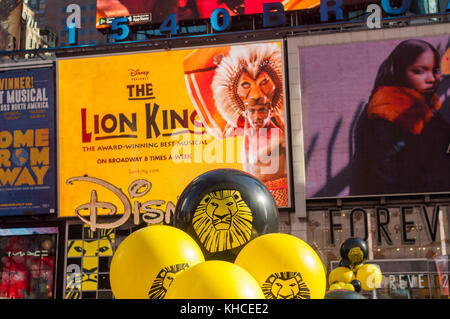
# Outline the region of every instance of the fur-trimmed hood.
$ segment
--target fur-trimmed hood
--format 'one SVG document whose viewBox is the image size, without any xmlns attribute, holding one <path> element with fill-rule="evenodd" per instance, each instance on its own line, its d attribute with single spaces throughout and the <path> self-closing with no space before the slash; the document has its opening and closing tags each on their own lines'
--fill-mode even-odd
<svg viewBox="0 0 450 319">
<path fill-rule="evenodd" d="M 231 48 L 229 54 L 222 59 L 217 68 L 212 85 L 215 101 L 217 108 L 223 117 L 230 125 L 234 127 L 238 126 L 239 117 L 243 115 L 245 107 L 237 92 L 237 86 L 239 78 L 245 70 L 254 78 L 262 71 L 266 71 L 270 75 L 276 86 L 276 90 L 272 102 L 273 114 L 279 114 L 283 107 L 282 65 L 281 54 L 278 44 L 273 44 L 257 44 L 236 46 Z"/>
<path fill-rule="evenodd" d="M 376 89 L 369 103 L 368 110 L 368 119 L 374 119 L 379 118 L 384 119 L 396 124 L 405 129 L 412 134 L 417 135 L 421 133 L 424 126 L 432 118 L 433 110 L 437 110 L 442 106 L 438 96 L 434 95 L 432 99 L 431 105 L 428 105 L 422 94 L 411 88 L 392 86 L 384 86 Z"/>
</svg>

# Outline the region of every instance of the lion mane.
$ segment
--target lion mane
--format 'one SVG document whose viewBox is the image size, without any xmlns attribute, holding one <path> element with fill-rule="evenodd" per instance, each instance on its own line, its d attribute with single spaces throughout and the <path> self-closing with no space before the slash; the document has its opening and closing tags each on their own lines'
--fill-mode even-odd
<svg viewBox="0 0 450 319">
<path fill-rule="evenodd" d="M 237 127 L 238 118 L 244 114 L 245 107 L 237 92 L 238 81 L 243 72 L 246 71 L 255 79 L 261 71 L 266 71 L 275 83 L 276 89 L 271 105 L 274 114 L 278 114 L 282 111 L 283 105 L 282 72 L 282 67 L 281 52 L 277 44 L 273 43 L 271 44 L 256 44 L 236 46 L 231 48 L 229 54 L 221 59 L 216 71 L 212 84 L 212 88 L 216 105 L 218 110 L 224 119 L 233 127 Z"/>
<path fill-rule="evenodd" d="M 171 284 L 174 277 L 180 272 L 190 267 L 187 263 L 180 263 L 182 264 L 177 264 L 165 267 L 158 274 L 153 282 L 149 292 L 148 293 L 149 299 L 162 299 L 164 298 L 168 288 Z M 169 276 L 171 277 L 169 280 Z"/>
<path fill-rule="evenodd" d="M 199 203 L 192 219 L 192 225 L 200 241 L 206 250 L 213 253 L 230 250 L 245 244 L 249 241 L 251 236 L 253 216 L 251 211 L 237 190 L 221 190 L 206 194 Z"/>
</svg>

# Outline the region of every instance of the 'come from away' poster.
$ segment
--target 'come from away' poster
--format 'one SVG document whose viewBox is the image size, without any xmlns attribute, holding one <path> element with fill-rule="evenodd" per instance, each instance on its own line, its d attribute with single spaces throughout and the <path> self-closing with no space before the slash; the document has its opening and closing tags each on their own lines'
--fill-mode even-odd
<svg viewBox="0 0 450 319">
<path fill-rule="evenodd" d="M 56 204 L 55 155 L 54 147 L 55 143 L 54 132 L 54 75 L 52 68 L 37 68 L 33 69 L 19 69 L 0 72 L 0 216 L 11 215 L 26 215 L 54 213 Z"/>
</svg>

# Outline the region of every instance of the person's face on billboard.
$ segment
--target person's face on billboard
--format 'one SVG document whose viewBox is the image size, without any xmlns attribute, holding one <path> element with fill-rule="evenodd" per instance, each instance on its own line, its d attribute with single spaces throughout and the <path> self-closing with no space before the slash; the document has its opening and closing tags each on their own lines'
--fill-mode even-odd
<svg viewBox="0 0 450 319">
<path fill-rule="evenodd" d="M 431 50 L 427 50 L 420 55 L 411 65 L 406 68 L 405 73 L 406 79 L 411 88 L 412 88 L 426 96 L 432 96 L 436 91 L 440 82 L 440 78 L 439 67 L 435 62 L 435 56 Z"/>
<path fill-rule="evenodd" d="M 249 73 L 245 72 L 240 76 L 238 83 L 238 94 L 241 99 L 246 107 L 250 106 L 271 104 L 276 87 L 274 82 L 266 71 L 261 71 L 255 80 Z"/>
<path fill-rule="evenodd" d="M 268 123 L 270 119 L 270 104 L 265 104 L 263 105 L 247 106 L 247 109 L 248 119 L 252 127 L 257 129 L 265 127 Z"/>
</svg>

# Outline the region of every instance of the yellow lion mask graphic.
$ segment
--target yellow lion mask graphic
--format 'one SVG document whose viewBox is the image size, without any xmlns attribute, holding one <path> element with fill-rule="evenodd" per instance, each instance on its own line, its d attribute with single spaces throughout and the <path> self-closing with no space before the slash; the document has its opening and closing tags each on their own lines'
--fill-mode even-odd
<svg viewBox="0 0 450 319">
<path fill-rule="evenodd" d="M 198 205 L 192 220 L 193 227 L 200 241 L 208 252 L 219 252 L 229 250 L 240 246 L 248 242 L 251 236 L 253 216 L 251 211 L 246 204 L 237 190 L 219 190 L 221 191 L 211 192 L 204 196 Z"/>
<path fill-rule="evenodd" d="M 301 276 L 299 272 L 278 272 L 280 273 L 275 273 L 269 276 L 267 280 L 262 284 L 262 290 L 264 294 L 266 299 L 310 299 L 310 291 L 307 287 Z"/>
</svg>

